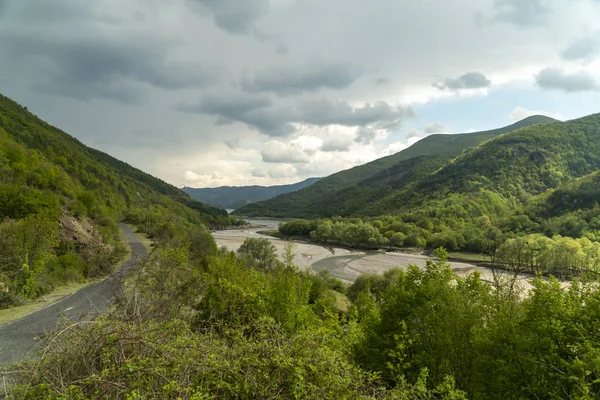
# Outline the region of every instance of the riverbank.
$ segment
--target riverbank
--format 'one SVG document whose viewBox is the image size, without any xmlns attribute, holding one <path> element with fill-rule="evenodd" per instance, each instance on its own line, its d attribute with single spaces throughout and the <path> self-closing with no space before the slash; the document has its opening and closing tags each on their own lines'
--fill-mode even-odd
<svg viewBox="0 0 600 400">
<path fill-rule="evenodd" d="M 301 268 L 309 268 L 317 272 L 323 270 L 328 271 L 330 275 L 351 284 L 360 275 L 366 273 L 376 273 L 381 274 L 394 267 L 406 268 L 410 265 L 415 265 L 422 268 L 433 258 L 423 254 L 413 254 L 398 252 L 370 251 L 360 251 L 333 246 L 331 247 L 305 241 L 297 241 L 293 240 L 292 250 L 295 256 L 295 264 Z M 278 221 L 266 220 L 264 224 L 259 220 L 253 220 L 251 224 L 261 226 L 247 229 L 237 229 L 213 232 L 213 236 L 219 246 L 226 246 L 229 250 L 237 251 L 246 238 L 269 238 L 276 248 L 279 257 L 283 257 L 284 249 L 289 240 L 261 234 L 265 230 L 272 230 L 278 225 Z M 450 261 L 451 268 L 458 276 L 466 276 L 474 272 L 479 272 L 484 281 L 495 282 L 495 274 L 508 275 L 501 271 L 479 266 L 472 262 Z M 532 277 L 526 276 L 521 276 L 517 278 L 525 288 L 531 287 L 529 281 Z"/>
</svg>

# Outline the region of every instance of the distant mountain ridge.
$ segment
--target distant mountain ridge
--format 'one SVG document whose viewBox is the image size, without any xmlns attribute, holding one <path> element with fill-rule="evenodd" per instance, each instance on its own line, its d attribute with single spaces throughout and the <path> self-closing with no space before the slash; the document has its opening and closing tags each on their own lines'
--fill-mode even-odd
<svg viewBox="0 0 600 400">
<path fill-rule="evenodd" d="M 333 174 L 306 188 L 262 202 L 254 203 L 236 210 L 235 214 L 249 216 L 289 217 L 311 218 L 352 215 L 359 213 L 369 204 L 376 202 L 411 183 L 432 173 L 445 165 L 464 151 L 473 148 L 481 143 L 507 133 L 534 125 L 554 123 L 559 121 L 549 117 L 538 115 L 529 117 L 503 128 L 479 132 L 448 135 L 444 134 L 431 135 L 419 141 L 410 147 L 392 155 L 375 160 L 369 163 Z"/>
<path fill-rule="evenodd" d="M 317 182 L 321 178 L 309 178 L 305 180 L 294 184 L 271 186 L 260 186 L 256 185 L 248 186 L 224 186 L 212 188 L 197 188 L 183 187 L 182 190 L 194 199 L 208 204 L 215 207 L 219 207 L 227 209 L 236 209 L 252 203 L 267 200 L 280 195 L 290 193 L 307 187 Z"/>
</svg>

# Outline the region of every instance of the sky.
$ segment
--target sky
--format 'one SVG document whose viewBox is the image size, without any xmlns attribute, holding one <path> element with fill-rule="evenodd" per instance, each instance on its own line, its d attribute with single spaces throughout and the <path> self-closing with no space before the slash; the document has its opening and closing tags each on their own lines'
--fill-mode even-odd
<svg viewBox="0 0 600 400">
<path fill-rule="evenodd" d="M 97 148 L 177 186 L 201 187 L 286 184 L 312 177 L 321 177 L 400 151 L 428 135 L 438 133 L 456 134 L 503 127 L 535 113 L 566 120 L 600 112 L 600 0 L 101 0 L 0 0 L 0 91 L 89 146 Z"/>
</svg>

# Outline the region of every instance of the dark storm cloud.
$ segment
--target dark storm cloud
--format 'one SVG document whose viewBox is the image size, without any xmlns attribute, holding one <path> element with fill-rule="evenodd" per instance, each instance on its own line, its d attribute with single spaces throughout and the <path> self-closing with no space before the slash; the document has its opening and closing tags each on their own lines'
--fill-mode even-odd
<svg viewBox="0 0 600 400">
<path fill-rule="evenodd" d="M 45 92 L 86 100 L 97 97 L 113 99 L 124 102 L 131 102 L 140 97 L 140 92 L 131 85 L 130 81 L 148 84 L 166 90 L 173 90 L 194 87 L 202 87 L 216 80 L 217 73 L 198 67 L 167 61 L 166 56 L 167 43 L 159 43 L 141 40 L 137 41 L 118 41 L 99 36 L 75 37 L 60 40 L 48 37 L 14 34 L 2 35 L 8 39 L 9 52 L 15 59 L 35 65 L 39 64 L 42 69 L 33 86 Z"/>
<path fill-rule="evenodd" d="M 241 85 L 243 90 L 254 93 L 258 92 L 267 91 L 283 94 L 291 94 L 317 90 L 321 88 L 344 89 L 351 85 L 359 76 L 359 72 L 350 65 L 344 64 L 331 64 L 327 65 L 314 65 L 308 66 L 304 65 L 300 66 L 272 67 L 255 72 L 253 76 L 242 80 Z"/>
<path fill-rule="evenodd" d="M 213 115 L 217 117 L 217 122 L 222 124 L 234 122 L 240 122 L 269 136 L 283 136 L 293 132 L 295 128 L 293 124 L 304 124 L 320 126 L 333 125 L 341 125 L 351 127 L 370 127 L 376 129 L 390 129 L 401 124 L 404 119 L 412 117 L 413 113 L 410 107 L 393 106 L 385 102 L 367 103 L 362 107 L 352 107 L 347 102 L 323 99 L 286 104 L 273 104 L 268 98 L 244 93 L 226 95 L 222 94 L 202 97 L 198 103 L 191 105 L 182 105 L 177 108 L 183 112 Z"/>
<path fill-rule="evenodd" d="M 494 20 L 513 24 L 517 26 L 524 27 L 539 25 L 550 11 L 549 0 L 495 0 L 494 5 L 496 12 Z"/>
<path fill-rule="evenodd" d="M 88 17 L 100 18 L 100 15 L 94 12 L 93 8 L 85 2 L 70 0 L 57 1 L 55 0 L 38 0 L 29 4 L 26 2 L 20 2 L 13 0 L 0 0 L 0 20 L 4 18 L 15 18 L 34 24 L 61 21 L 72 21 L 77 18 Z"/>
<path fill-rule="evenodd" d="M 231 33 L 238 34 L 255 33 L 255 21 L 264 16 L 269 11 L 269 0 L 188 0 L 189 2 L 200 4 L 206 8 L 212 13 L 215 24 L 222 29 Z"/>
<path fill-rule="evenodd" d="M 491 85 L 491 81 L 487 79 L 485 75 L 479 72 L 468 72 L 456 78 L 447 78 L 442 81 L 436 82 L 431 85 L 441 90 L 446 90 L 457 91 L 465 89 L 475 89 L 486 88 Z"/>
<path fill-rule="evenodd" d="M 414 116 L 412 109 L 408 107 L 393 106 L 386 102 L 382 101 L 374 103 L 367 103 L 362 107 L 353 107 L 343 101 L 333 101 L 326 99 L 302 102 L 298 107 L 296 114 L 297 122 L 323 126 L 326 125 L 363 126 L 372 125 L 379 129 L 386 129 L 394 127 L 401 123 L 405 119 Z"/>
<path fill-rule="evenodd" d="M 587 37 L 580 38 L 572 42 L 567 48 L 562 51 L 560 55 L 562 59 L 570 61 L 580 60 L 587 61 L 592 61 L 600 52 L 600 39 L 591 36 Z"/>
<path fill-rule="evenodd" d="M 275 132 L 285 129 L 277 122 L 270 123 L 266 121 L 261 122 L 259 117 L 258 110 L 269 107 L 273 104 L 268 97 L 252 95 L 245 93 L 233 93 L 218 92 L 220 93 L 208 94 L 203 96 L 197 104 L 182 104 L 176 108 L 181 112 L 212 115 L 217 117 L 217 124 L 224 125 L 236 122 L 241 122 L 257 129 L 272 132 L 276 136 Z"/>
<path fill-rule="evenodd" d="M 599 87 L 591 74 L 586 71 L 581 71 L 574 73 L 568 73 L 560 68 L 549 67 L 542 70 L 537 74 L 535 75 L 536 85 L 542 89 L 553 90 L 558 90 L 570 93 L 574 92 L 591 91 L 599 90 Z"/>
</svg>

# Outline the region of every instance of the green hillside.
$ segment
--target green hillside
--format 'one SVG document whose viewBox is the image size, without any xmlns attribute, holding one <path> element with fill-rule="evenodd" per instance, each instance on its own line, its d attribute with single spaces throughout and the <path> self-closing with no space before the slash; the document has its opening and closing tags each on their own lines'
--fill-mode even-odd
<svg viewBox="0 0 600 400">
<path fill-rule="evenodd" d="M 110 156 L 86 146 L 67 134 L 41 120 L 8 98 L 0 95 L 0 222 L 0 308 L 18 302 L 19 298 L 31 298 L 50 290 L 55 284 L 78 280 L 107 273 L 122 252 L 117 222 L 124 219 L 138 225 L 152 235 L 174 234 L 177 226 L 229 225 L 234 222 L 225 211 L 211 207 L 193 200 L 179 189 Z"/>
<path fill-rule="evenodd" d="M 540 226 L 539 230 L 550 236 L 556 234 L 573 237 L 585 236 L 593 239 L 600 238 L 600 170 L 560 186 L 555 190 L 551 190 L 538 196 L 527 202 L 527 215 Z"/>
<path fill-rule="evenodd" d="M 227 209 L 236 209 L 255 202 L 267 200 L 276 196 L 296 191 L 311 185 L 318 181 L 320 178 L 310 178 L 294 184 L 271 186 L 241 186 L 237 187 L 227 186 L 212 188 L 195 188 L 185 187 L 181 189 L 194 199 L 216 207 Z"/>
<path fill-rule="evenodd" d="M 427 171 L 431 172 L 458 155 L 463 151 L 502 134 L 535 124 L 557 122 L 553 118 L 542 116 L 533 116 L 503 128 L 475 133 L 448 135 L 431 135 L 421 140 L 410 147 L 395 154 L 331 175 L 304 189 L 263 202 L 252 204 L 235 211 L 237 215 L 283 217 L 306 217 L 310 218 L 337 215 L 348 215 L 359 211 L 363 204 L 391 193 L 412 179 L 405 180 L 407 174 L 414 177 Z"/>
<path fill-rule="evenodd" d="M 377 202 L 367 205 L 362 211 L 371 214 L 404 212 L 418 206 L 422 206 L 424 201 L 429 202 L 447 199 L 450 195 L 463 194 L 475 194 L 484 191 L 489 191 L 514 204 L 521 204 L 536 196 L 600 169 L 600 115 L 598 114 L 567 122 L 536 125 L 503 135 L 469 150 L 437 172 L 416 183 Z"/>
<path fill-rule="evenodd" d="M 355 188 L 349 187 L 339 192 L 346 192 L 343 211 L 349 211 L 350 217 L 308 221 L 300 220 L 283 225 L 280 230 L 287 235 L 305 235 L 316 241 L 365 248 L 412 246 L 427 248 L 444 247 L 453 251 L 462 250 L 485 253 L 493 257 L 517 253 L 531 245 L 530 254 L 547 252 L 546 260 L 553 259 L 552 246 L 573 252 L 573 260 L 585 254 L 585 266 L 594 260 L 600 238 L 599 174 L 600 168 L 600 113 L 568 122 L 534 125 L 502 135 L 473 147 L 441 167 L 439 159 L 415 158 L 412 163 L 404 162 L 384 173 L 374 175 L 370 180 L 375 184 L 383 182 L 388 185 L 369 191 L 369 179 L 362 182 L 365 197 L 358 196 Z M 526 266 L 532 273 L 542 271 L 550 273 L 572 274 L 572 261 L 561 260 L 555 265 L 545 264 L 544 268 L 531 264 Z M 525 235 L 546 235 L 542 239 Z M 508 250 L 513 245 L 522 248 Z"/>
</svg>

